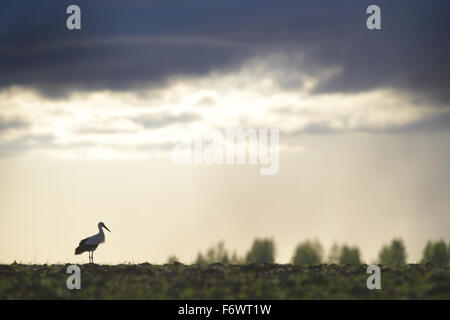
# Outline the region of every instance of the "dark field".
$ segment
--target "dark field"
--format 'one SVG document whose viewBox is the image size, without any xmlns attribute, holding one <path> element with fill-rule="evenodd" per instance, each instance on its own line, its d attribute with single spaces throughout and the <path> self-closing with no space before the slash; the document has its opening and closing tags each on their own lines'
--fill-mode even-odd
<svg viewBox="0 0 450 320">
<path fill-rule="evenodd" d="M 367 290 L 366 281 L 369 276 L 366 272 L 367 265 L 323 265 L 304 267 L 270 264 L 226 265 L 217 264 L 207 265 L 183 265 L 178 263 L 167 265 L 140 264 L 136 265 L 81 265 L 81 290 L 67 290 L 66 281 L 70 275 L 65 273 L 68 265 L 0 265 L 0 299 L 450 299 L 450 267 L 442 267 L 427 265 L 381 266 L 381 290 Z"/>
</svg>

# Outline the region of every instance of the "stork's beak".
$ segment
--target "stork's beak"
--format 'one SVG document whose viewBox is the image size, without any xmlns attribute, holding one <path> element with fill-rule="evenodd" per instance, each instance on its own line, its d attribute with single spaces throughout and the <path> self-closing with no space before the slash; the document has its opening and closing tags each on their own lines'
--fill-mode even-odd
<svg viewBox="0 0 450 320">
<path fill-rule="evenodd" d="M 104 224 L 104 228 L 110 232 L 112 232 L 107 228 Z"/>
</svg>

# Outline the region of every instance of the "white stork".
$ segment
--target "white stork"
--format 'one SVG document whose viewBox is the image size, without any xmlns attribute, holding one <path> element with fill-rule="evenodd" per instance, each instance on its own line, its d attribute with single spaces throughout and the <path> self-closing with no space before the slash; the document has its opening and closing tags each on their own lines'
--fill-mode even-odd
<svg viewBox="0 0 450 320">
<path fill-rule="evenodd" d="M 98 225 L 99 232 L 97 234 L 90 237 L 84 239 L 80 241 L 79 245 L 75 250 L 75 255 L 78 255 L 83 253 L 84 252 L 88 251 L 89 255 L 89 263 L 93 263 L 93 252 L 96 250 L 97 246 L 105 241 L 105 236 L 102 228 L 104 228 L 110 232 L 111 232 L 105 225 L 103 222 L 99 222 Z"/>
</svg>

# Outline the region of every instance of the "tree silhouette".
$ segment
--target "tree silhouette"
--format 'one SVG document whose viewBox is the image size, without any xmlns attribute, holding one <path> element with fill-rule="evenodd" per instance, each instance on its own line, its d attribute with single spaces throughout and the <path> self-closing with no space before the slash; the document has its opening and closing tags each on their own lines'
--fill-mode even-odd
<svg viewBox="0 0 450 320">
<path fill-rule="evenodd" d="M 401 239 L 393 239 L 390 245 L 383 246 L 379 254 L 379 260 L 381 264 L 405 264 L 407 256 L 405 245 Z"/>
<path fill-rule="evenodd" d="M 167 264 L 171 264 L 178 263 L 180 262 L 177 256 L 173 255 L 172 255 L 168 257 L 167 260 Z"/>
<path fill-rule="evenodd" d="M 342 264 L 360 264 L 360 252 L 358 247 L 350 247 L 346 245 L 343 245 L 340 251 L 339 263 Z"/>
<path fill-rule="evenodd" d="M 275 261 L 275 245 L 273 239 L 264 238 L 266 239 L 255 239 L 250 250 L 247 254 L 245 259 L 247 263 L 261 263 L 265 262 L 272 263 Z"/>
<path fill-rule="evenodd" d="M 206 254 L 202 255 L 200 252 L 198 255 L 196 261 L 197 264 L 205 264 L 218 263 L 222 263 L 226 264 L 230 262 L 229 256 L 227 250 L 226 250 L 223 242 L 219 242 L 217 245 L 212 247 L 207 250 Z"/>
<path fill-rule="evenodd" d="M 430 263 L 438 265 L 447 265 L 449 262 L 449 252 L 446 243 L 442 240 L 435 242 L 429 241 L 424 249 L 423 254 L 422 263 Z"/>
<path fill-rule="evenodd" d="M 292 260 L 293 265 L 311 265 L 320 264 L 322 260 L 323 253 L 323 249 L 321 245 L 317 240 L 313 241 L 308 240 L 296 246 Z"/>
</svg>

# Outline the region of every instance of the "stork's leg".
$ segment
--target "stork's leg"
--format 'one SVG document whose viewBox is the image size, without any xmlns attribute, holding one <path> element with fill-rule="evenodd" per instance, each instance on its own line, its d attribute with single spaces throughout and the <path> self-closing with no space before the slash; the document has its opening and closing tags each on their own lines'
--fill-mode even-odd
<svg viewBox="0 0 450 320">
<path fill-rule="evenodd" d="M 93 250 L 92 253 L 92 263 L 94 264 L 93 254 Z"/>
</svg>

